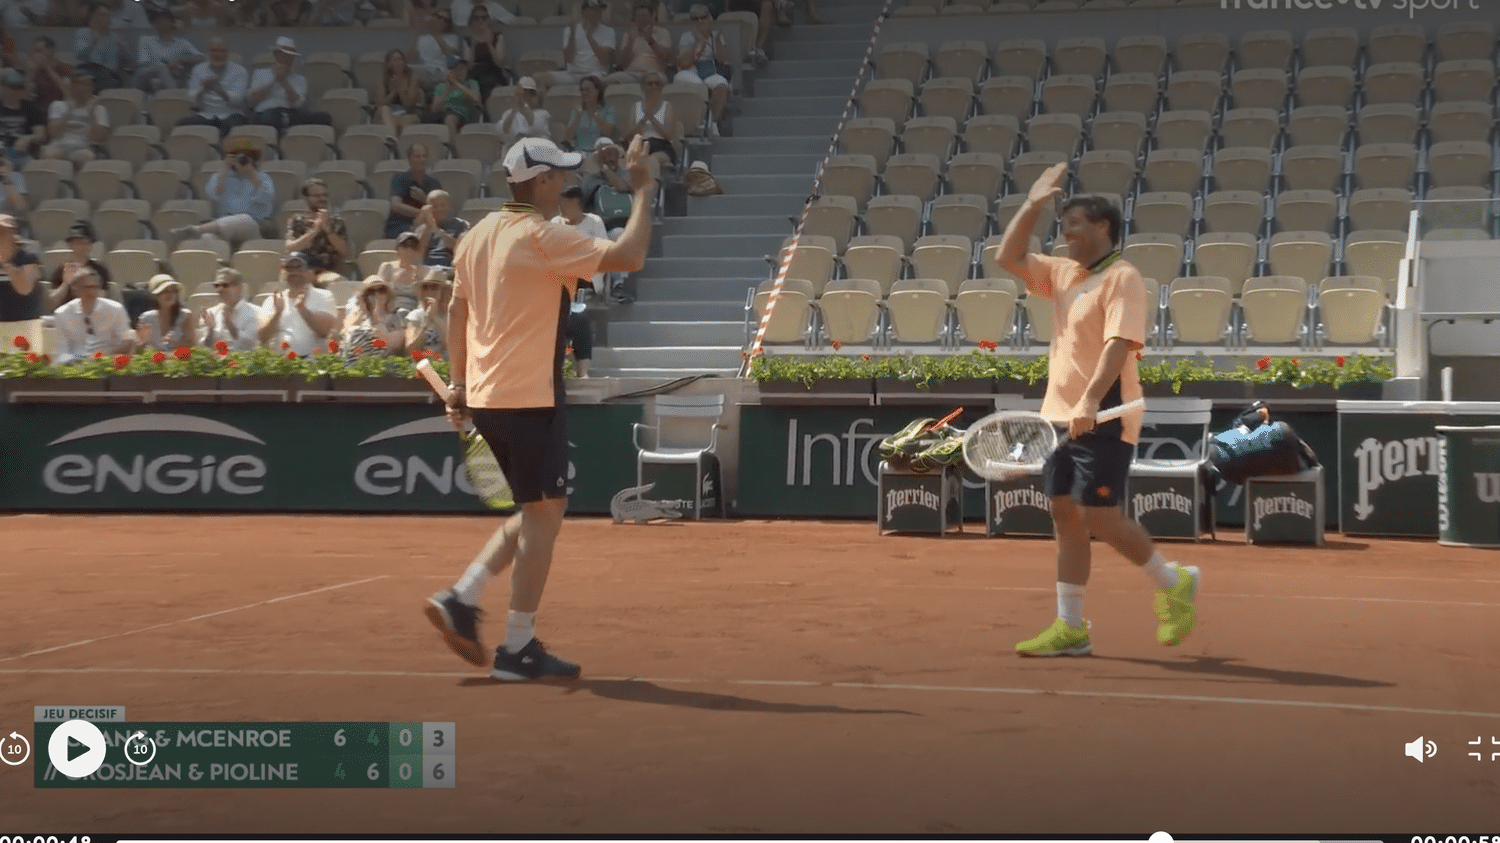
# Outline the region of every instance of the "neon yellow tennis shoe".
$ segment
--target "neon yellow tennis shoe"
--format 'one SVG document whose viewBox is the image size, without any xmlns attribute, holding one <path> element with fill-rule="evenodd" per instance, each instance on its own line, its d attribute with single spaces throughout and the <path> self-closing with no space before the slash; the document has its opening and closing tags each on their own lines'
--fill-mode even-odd
<svg viewBox="0 0 1500 843">
<path fill-rule="evenodd" d="M 1051 625 L 1035 638 L 1016 644 L 1016 651 L 1020 656 L 1035 657 L 1051 657 L 1089 655 L 1092 649 L 1089 634 L 1090 623 L 1085 619 L 1083 629 L 1074 628 L 1058 617 Z"/>
<path fill-rule="evenodd" d="M 1190 635 L 1196 620 L 1196 594 L 1201 581 L 1201 575 L 1198 567 L 1173 565 L 1180 573 L 1179 583 L 1172 588 L 1160 590 L 1155 594 L 1155 610 L 1160 620 L 1157 636 L 1160 643 L 1170 646 L 1181 643 Z"/>
</svg>

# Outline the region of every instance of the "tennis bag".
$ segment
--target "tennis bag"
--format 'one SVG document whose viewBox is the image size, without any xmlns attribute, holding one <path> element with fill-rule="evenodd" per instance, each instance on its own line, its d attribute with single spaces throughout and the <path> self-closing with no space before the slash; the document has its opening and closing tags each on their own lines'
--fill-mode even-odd
<svg viewBox="0 0 1500 843">
<path fill-rule="evenodd" d="M 930 417 L 915 420 L 896 433 L 882 440 L 879 445 L 879 454 L 893 470 L 925 473 L 962 462 L 962 432 L 947 424 L 932 430 L 926 429 L 937 420 Z"/>
<path fill-rule="evenodd" d="M 1213 436 L 1209 443 L 1209 461 L 1207 469 L 1213 488 L 1217 491 L 1227 484 L 1242 484 L 1246 479 L 1294 474 L 1319 465 L 1317 456 L 1288 423 L 1281 421 L 1271 421 L 1269 408 L 1261 401 L 1256 401 L 1240 414 L 1234 426 Z"/>
</svg>

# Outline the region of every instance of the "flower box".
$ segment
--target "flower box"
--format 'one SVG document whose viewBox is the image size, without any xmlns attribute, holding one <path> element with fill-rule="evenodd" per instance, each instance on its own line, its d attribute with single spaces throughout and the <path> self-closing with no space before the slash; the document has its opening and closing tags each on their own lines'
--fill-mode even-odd
<svg viewBox="0 0 1500 843">
<path fill-rule="evenodd" d="M 222 393 L 233 393 L 245 391 L 267 393 L 263 395 L 244 395 L 222 394 L 220 400 L 237 403 L 278 403 L 282 400 L 281 396 L 269 394 L 275 392 L 285 392 L 287 401 L 295 401 L 298 393 L 304 391 L 322 391 L 327 389 L 327 377 L 309 379 L 300 375 L 250 375 L 237 377 L 226 377 L 219 380 L 218 390 Z"/>
<path fill-rule="evenodd" d="M 778 380 L 765 381 L 758 384 L 759 392 L 766 403 L 788 402 L 793 403 L 807 403 L 812 396 L 838 397 L 847 400 L 855 397 L 860 404 L 872 402 L 874 393 L 873 380 L 868 378 L 850 379 L 814 379 L 810 384 L 800 381 Z"/>
<path fill-rule="evenodd" d="M 195 376 L 171 377 L 159 375 L 112 375 L 107 378 L 109 392 L 209 392 L 216 391 L 218 387 L 218 379 L 210 376 Z"/>
<path fill-rule="evenodd" d="M 36 377 L 18 377 L 14 378 L 0 378 L 0 395 L 7 396 L 16 392 L 42 392 L 99 393 L 107 390 L 107 380 L 97 378 L 58 378 Z"/>
<path fill-rule="evenodd" d="M 397 400 L 404 402 L 419 399 L 424 400 L 435 399 L 435 394 L 425 379 L 399 376 L 368 376 L 366 377 L 333 377 L 328 379 L 329 388 L 332 393 L 381 393 L 390 395 Z"/>
<path fill-rule="evenodd" d="M 926 386 L 920 386 L 913 380 L 891 377 L 879 377 L 874 380 L 874 388 L 877 394 L 900 394 L 929 393 L 935 395 L 947 394 L 994 395 L 996 382 L 989 378 L 963 378 L 940 381 L 930 381 Z"/>
</svg>

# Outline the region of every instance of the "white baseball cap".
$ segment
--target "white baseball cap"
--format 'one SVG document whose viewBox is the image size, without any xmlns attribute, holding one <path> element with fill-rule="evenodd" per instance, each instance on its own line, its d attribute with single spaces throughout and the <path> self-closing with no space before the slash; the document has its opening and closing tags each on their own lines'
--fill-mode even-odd
<svg viewBox="0 0 1500 843">
<path fill-rule="evenodd" d="M 503 159 L 510 183 L 524 182 L 554 169 L 575 170 L 583 164 L 583 154 L 576 152 L 565 152 L 549 139 L 539 138 L 522 138 L 510 148 Z"/>
<path fill-rule="evenodd" d="M 277 37 L 275 44 L 275 50 L 294 56 L 300 55 L 296 49 L 294 40 L 288 36 Z"/>
</svg>

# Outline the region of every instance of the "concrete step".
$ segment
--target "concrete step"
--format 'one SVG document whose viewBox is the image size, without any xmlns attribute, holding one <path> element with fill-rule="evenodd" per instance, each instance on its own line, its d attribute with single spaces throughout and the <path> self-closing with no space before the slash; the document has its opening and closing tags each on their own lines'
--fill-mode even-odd
<svg viewBox="0 0 1500 843">
<path fill-rule="evenodd" d="M 648 347 L 659 344 L 681 347 L 723 346 L 727 344 L 743 342 L 746 328 L 742 320 L 718 322 L 699 321 L 689 322 L 611 322 L 608 327 L 609 348 Z"/>
<path fill-rule="evenodd" d="M 715 258 L 724 257 L 755 257 L 775 254 L 789 232 L 772 234 L 743 234 L 731 228 L 724 232 L 713 234 L 667 235 L 663 241 L 663 255 L 682 258 L 695 257 Z"/>
<path fill-rule="evenodd" d="M 734 257 L 722 258 L 665 256 L 648 260 L 646 266 L 637 276 L 644 284 L 647 279 L 685 279 L 692 280 L 757 278 L 764 274 L 766 263 L 759 257 Z M 708 300 L 717 299 L 718 295 L 679 296 L 683 299 Z"/>
<path fill-rule="evenodd" d="M 864 2 L 856 5 L 858 9 L 866 11 L 869 19 L 863 22 L 845 23 L 827 23 L 815 26 L 794 26 L 788 29 L 778 29 L 773 44 L 778 48 L 788 43 L 803 42 L 817 43 L 824 40 L 835 41 L 859 41 L 862 45 L 867 43 L 873 31 L 874 15 L 878 10 L 880 4 Z M 826 21 L 829 16 L 823 14 L 819 13 Z"/>
<path fill-rule="evenodd" d="M 703 275 L 688 277 L 639 278 L 634 281 L 638 303 L 713 300 L 736 303 L 743 306 L 748 291 L 770 277 L 770 265 L 762 259 L 754 259 L 754 270 L 742 269 L 739 277 L 722 277 Z M 653 267 L 648 263 L 648 272 Z"/>
<path fill-rule="evenodd" d="M 807 78 L 763 78 L 756 81 L 754 88 L 755 97 L 810 96 L 848 96 L 853 87 L 853 71 L 845 74 L 834 76 Z"/>
<path fill-rule="evenodd" d="M 841 115 L 847 103 L 847 95 L 775 97 L 757 96 L 744 102 L 742 114 L 736 118 L 737 122 L 756 117 L 835 117 Z"/>
<path fill-rule="evenodd" d="M 699 301 L 636 301 L 629 304 L 613 306 L 608 317 L 611 327 L 615 320 L 653 322 L 681 322 L 702 321 L 725 322 L 737 321 L 742 322 L 745 316 L 743 295 L 739 300 Z"/>
<path fill-rule="evenodd" d="M 596 363 L 590 373 L 595 377 L 606 377 L 641 380 L 657 382 L 674 380 L 689 375 L 698 375 L 702 374 L 728 378 L 737 377 L 738 369 L 721 368 L 709 369 L 688 372 L 680 369 L 665 368 L 618 368 L 600 367 Z"/>
<path fill-rule="evenodd" d="M 800 212 L 812 183 L 810 175 L 802 180 L 803 193 L 769 194 L 726 194 L 703 197 L 688 197 L 688 219 L 698 216 L 719 216 L 726 217 L 760 215 L 775 216 L 785 224 L 787 218 Z"/>
<path fill-rule="evenodd" d="M 594 365 L 613 370 L 655 369 L 676 372 L 737 371 L 742 361 L 742 346 L 737 338 L 732 345 L 696 346 L 601 347 L 595 350 Z"/>
<path fill-rule="evenodd" d="M 765 154 L 768 148 L 768 139 L 760 137 L 723 137 L 714 141 L 712 148 L 712 157 L 707 160 L 711 168 L 715 160 L 721 156 Z M 811 154 L 820 156 L 826 153 L 829 146 L 829 138 L 810 136 L 806 137 L 781 138 L 774 141 L 774 151 L 783 154 Z"/>
<path fill-rule="evenodd" d="M 861 55 L 855 57 L 831 59 L 789 60 L 773 60 L 760 72 L 757 83 L 772 79 L 805 78 L 840 78 L 847 84 L 852 84 L 853 77 L 858 70 Z"/>
<path fill-rule="evenodd" d="M 726 192 L 725 196 L 713 198 L 728 198 L 734 195 L 743 198 L 754 195 L 780 195 L 795 194 L 800 196 L 798 203 L 787 213 L 800 213 L 802 203 L 812 188 L 814 169 L 810 166 L 805 173 L 784 175 L 723 175 L 715 171 L 716 179 Z"/>
<path fill-rule="evenodd" d="M 824 153 L 803 153 L 797 154 L 730 155 L 716 156 L 710 168 L 716 177 L 744 175 L 765 176 L 806 174 L 810 177 L 824 157 Z"/>
<path fill-rule="evenodd" d="M 686 235 L 707 236 L 746 235 L 770 235 L 785 236 L 791 232 L 785 215 L 729 216 L 711 216 L 703 213 L 686 217 L 669 217 L 662 222 L 659 229 L 662 235 L 667 238 Z"/>
<path fill-rule="evenodd" d="M 822 116 L 780 117 L 739 117 L 735 119 L 734 132 L 737 137 L 760 137 L 770 139 L 775 139 L 787 136 L 814 136 L 829 139 L 837 127 L 840 112 Z"/>
<path fill-rule="evenodd" d="M 773 61 L 792 60 L 847 59 L 854 61 L 862 59 L 868 47 L 869 29 L 857 40 L 797 41 L 777 42 L 771 52 Z"/>
</svg>

